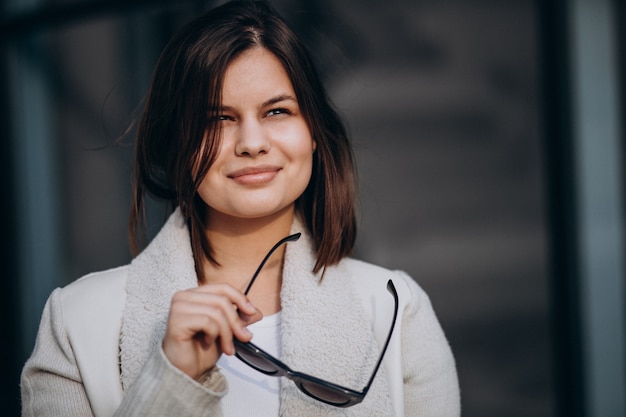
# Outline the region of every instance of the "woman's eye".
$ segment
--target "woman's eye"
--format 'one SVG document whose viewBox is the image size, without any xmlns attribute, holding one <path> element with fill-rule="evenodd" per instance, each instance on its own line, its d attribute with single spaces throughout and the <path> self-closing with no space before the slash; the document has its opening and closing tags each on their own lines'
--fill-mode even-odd
<svg viewBox="0 0 626 417">
<path fill-rule="evenodd" d="M 268 111 L 267 115 L 270 116 L 284 114 L 291 114 L 291 113 L 288 109 L 282 108 L 277 108 L 269 111 Z"/>
<path fill-rule="evenodd" d="M 220 114 L 213 116 L 209 116 L 208 120 L 210 124 L 211 123 L 218 123 L 220 122 L 232 120 L 232 117 L 231 117 L 227 115 Z"/>
</svg>

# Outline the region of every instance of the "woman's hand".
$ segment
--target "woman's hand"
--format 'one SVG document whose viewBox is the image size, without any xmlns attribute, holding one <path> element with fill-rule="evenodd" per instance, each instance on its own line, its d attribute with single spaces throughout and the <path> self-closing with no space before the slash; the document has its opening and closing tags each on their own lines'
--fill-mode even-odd
<svg viewBox="0 0 626 417">
<path fill-rule="evenodd" d="M 246 326 L 261 319 L 263 315 L 248 300 L 244 294 L 227 284 L 205 284 L 200 287 L 178 292 L 172 298 L 166 333 L 163 342 L 163 349 L 166 356 L 173 365 L 195 380 L 215 365 L 222 353 L 230 355 L 235 353 L 233 337 L 247 343 L 252 337 Z"/>
</svg>

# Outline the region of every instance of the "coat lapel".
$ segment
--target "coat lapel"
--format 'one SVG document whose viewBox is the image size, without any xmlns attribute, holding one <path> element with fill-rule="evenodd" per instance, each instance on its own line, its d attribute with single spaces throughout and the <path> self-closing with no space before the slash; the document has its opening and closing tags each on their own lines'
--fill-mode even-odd
<svg viewBox="0 0 626 417">
<path fill-rule="evenodd" d="M 354 291 L 352 278 L 342 265 L 328 267 L 322 280 L 312 273 L 315 260 L 315 255 L 310 237 L 297 220 L 291 230 L 303 232 L 303 237 L 298 241 L 287 244 L 283 273 L 281 297 L 283 319 L 281 329 L 282 361 L 295 370 L 359 391 L 366 385 L 375 366 L 379 353 L 372 329 L 367 321 L 361 302 Z M 329 406 L 302 394 L 292 382 L 283 380 L 281 386 L 281 416 L 325 416 L 329 415 L 356 416 L 393 416 L 393 411 L 385 372 L 382 366 L 373 385 L 362 403 L 346 409 Z"/>
<path fill-rule="evenodd" d="M 165 333 L 171 298 L 175 292 L 197 286 L 197 278 L 187 228 L 178 209 L 168 220 L 162 229 L 149 245 L 130 265 L 127 287 L 127 295 L 122 322 L 120 341 L 121 369 L 122 386 L 125 391 L 130 387 L 140 372 L 150 355 L 160 344 Z"/>
</svg>

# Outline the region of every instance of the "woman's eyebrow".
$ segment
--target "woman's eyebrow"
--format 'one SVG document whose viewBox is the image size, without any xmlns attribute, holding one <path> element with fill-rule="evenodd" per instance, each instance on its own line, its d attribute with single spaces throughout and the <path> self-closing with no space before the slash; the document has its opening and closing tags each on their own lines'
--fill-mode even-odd
<svg viewBox="0 0 626 417">
<path fill-rule="evenodd" d="M 260 108 L 263 108 L 274 105 L 274 104 L 285 101 L 293 101 L 297 103 L 297 101 L 295 97 L 291 95 L 287 94 L 282 94 L 271 98 L 267 100 L 261 104 Z M 220 113 L 225 111 L 229 111 L 233 110 L 233 107 L 225 105 L 218 107 L 214 107 L 209 109 L 209 113 Z"/>
<path fill-rule="evenodd" d="M 264 102 L 263 103 L 261 107 L 264 108 L 283 101 L 292 101 L 297 102 L 297 100 L 292 95 L 286 94 L 283 94 L 276 96 Z"/>
</svg>

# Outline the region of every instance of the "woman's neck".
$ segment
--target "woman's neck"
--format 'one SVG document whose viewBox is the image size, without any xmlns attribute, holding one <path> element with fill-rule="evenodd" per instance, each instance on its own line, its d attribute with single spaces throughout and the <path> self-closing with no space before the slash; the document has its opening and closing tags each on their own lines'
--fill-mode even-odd
<svg viewBox="0 0 626 417">
<path fill-rule="evenodd" d="M 219 266 L 206 260 L 204 266 L 207 283 L 227 283 L 242 291 L 246 288 L 252 276 L 267 253 L 278 241 L 289 234 L 293 220 L 294 212 L 293 208 L 289 208 L 274 215 L 270 218 L 256 219 L 240 219 L 226 218 L 216 213 L 211 213 L 208 218 L 206 233 L 213 251 L 213 255 Z M 275 251 L 265 265 L 257 278 L 248 295 L 252 303 L 265 315 L 272 314 L 280 310 L 280 290 L 282 282 L 282 269 L 285 247 L 283 246 Z"/>
</svg>

